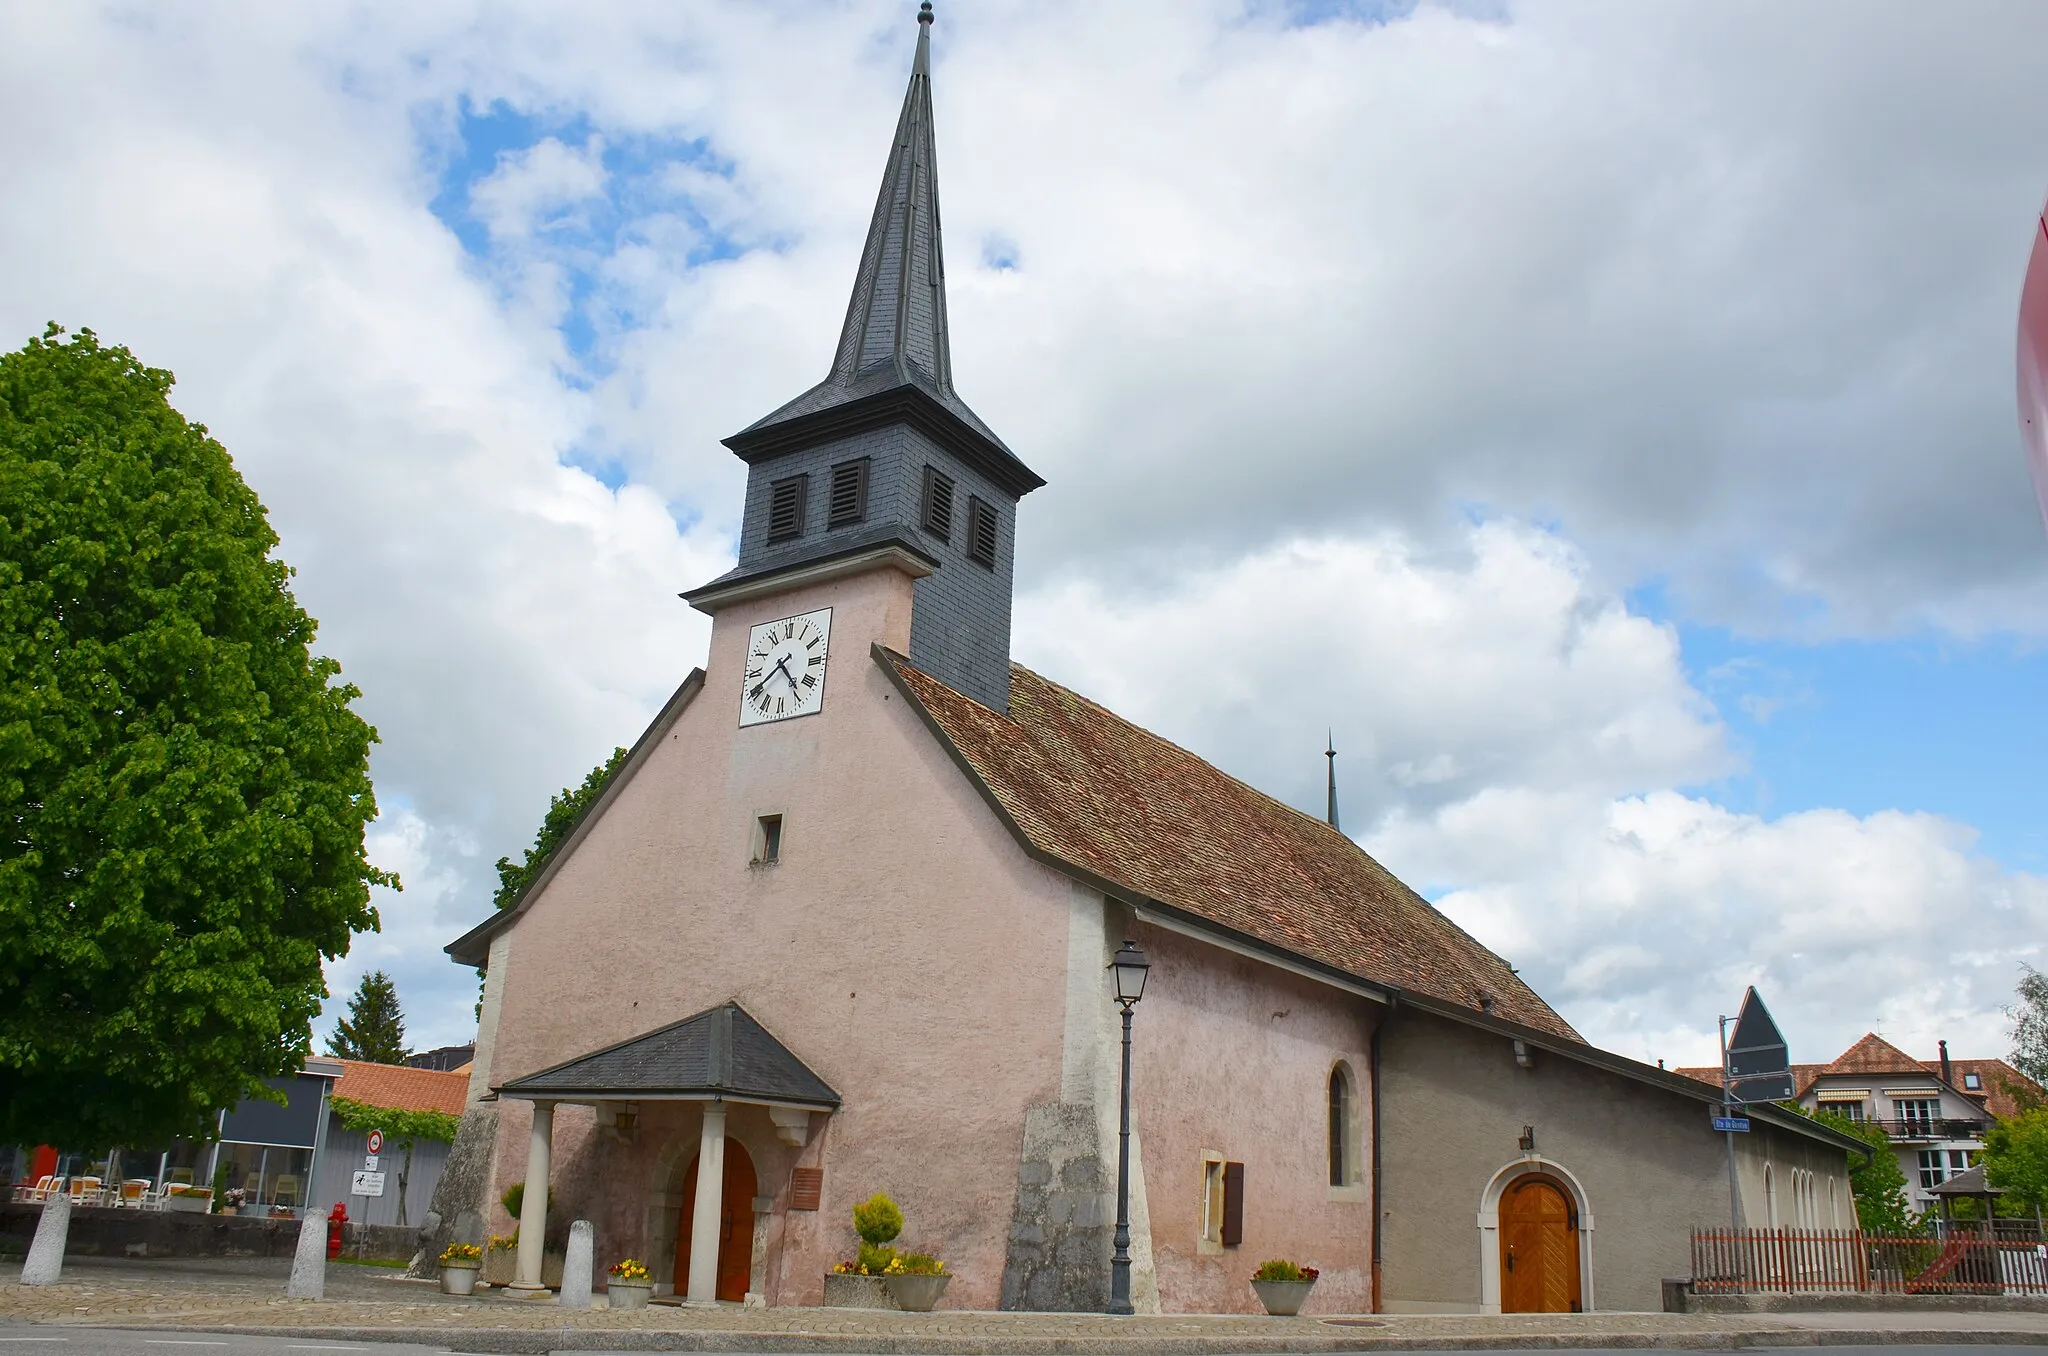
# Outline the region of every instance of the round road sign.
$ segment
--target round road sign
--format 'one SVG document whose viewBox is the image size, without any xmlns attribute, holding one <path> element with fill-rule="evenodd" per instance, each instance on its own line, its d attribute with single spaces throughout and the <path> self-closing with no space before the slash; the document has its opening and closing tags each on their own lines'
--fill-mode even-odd
<svg viewBox="0 0 2048 1356">
<path fill-rule="evenodd" d="M 373 1129 L 368 1136 L 368 1153 L 372 1155 L 381 1154 L 384 1138 L 381 1130 Z"/>
</svg>

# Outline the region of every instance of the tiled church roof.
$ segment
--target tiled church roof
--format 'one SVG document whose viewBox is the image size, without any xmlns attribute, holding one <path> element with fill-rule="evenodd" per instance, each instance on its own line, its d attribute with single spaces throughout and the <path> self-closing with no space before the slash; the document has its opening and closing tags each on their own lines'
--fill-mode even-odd
<svg viewBox="0 0 2048 1356">
<path fill-rule="evenodd" d="M 1412 991 L 1477 1012 L 1490 997 L 1494 1016 L 1569 1039 L 1582 1038 L 1506 965 L 1339 832 L 1223 773 L 1198 757 L 1021 666 L 1013 665 L 1009 715 L 1000 715 L 917 670 L 904 657 L 878 647 L 878 656 L 1030 849 L 1142 899 L 1151 900 L 1366 981 Z"/>
<path fill-rule="evenodd" d="M 372 1106 L 394 1110 L 430 1110 L 460 1116 L 465 1108 L 469 1079 L 468 1072 L 452 1072 L 341 1059 L 343 1073 L 333 1086 L 332 1095 Z"/>
</svg>

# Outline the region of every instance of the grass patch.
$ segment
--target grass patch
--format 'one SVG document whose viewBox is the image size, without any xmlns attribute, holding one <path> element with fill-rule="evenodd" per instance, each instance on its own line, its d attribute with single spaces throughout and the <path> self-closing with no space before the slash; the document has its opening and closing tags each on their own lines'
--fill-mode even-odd
<svg viewBox="0 0 2048 1356">
<path fill-rule="evenodd" d="M 406 1269 L 410 1261 L 380 1259 L 358 1258 L 343 1256 L 329 1260 L 353 1265 L 391 1269 Z"/>
</svg>

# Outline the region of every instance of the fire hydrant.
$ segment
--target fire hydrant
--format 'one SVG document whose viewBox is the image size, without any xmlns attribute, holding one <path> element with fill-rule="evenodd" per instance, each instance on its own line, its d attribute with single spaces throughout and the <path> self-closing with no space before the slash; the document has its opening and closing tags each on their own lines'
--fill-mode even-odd
<svg viewBox="0 0 2048 1356">
<path fill-rule="evenodd" d="M 337 1202 L 328 1216 L 327 1227 L 327 1257 L 331 1259 L 340 1257 L 343 1247 L 345 1227 L 348 1221 L 345 1203 Z"/>
</svg>

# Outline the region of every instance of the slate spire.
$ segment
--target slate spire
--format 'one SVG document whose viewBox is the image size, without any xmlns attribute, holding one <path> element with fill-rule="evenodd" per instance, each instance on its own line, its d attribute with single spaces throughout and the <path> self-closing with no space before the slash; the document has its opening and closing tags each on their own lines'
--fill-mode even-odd
<svg viewBox="0 0 2048 1356">
<path fill-rule="evenodd" d="M 1336 755 L 1334 748 L 1333 730 L 1326 739 L 1327 777 L 1327 799 L 1326 822 L 1331 828 L 1340 830 L 1338 810 L 1337 791 L 1334 770 L 1334 762 Z"/>
</svg>

